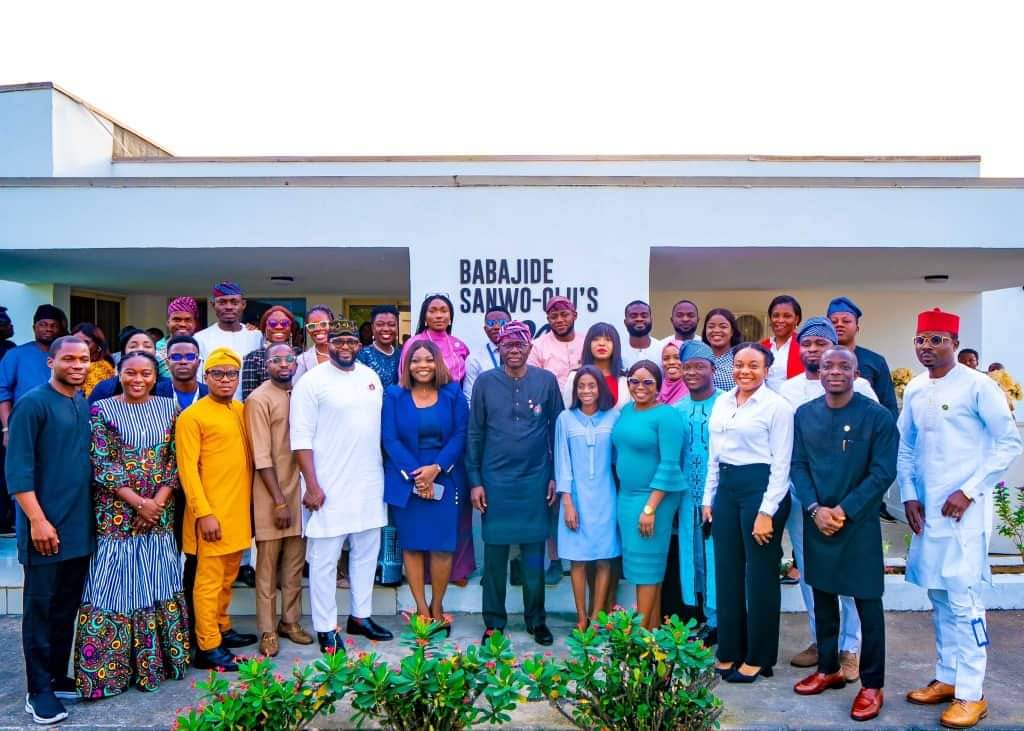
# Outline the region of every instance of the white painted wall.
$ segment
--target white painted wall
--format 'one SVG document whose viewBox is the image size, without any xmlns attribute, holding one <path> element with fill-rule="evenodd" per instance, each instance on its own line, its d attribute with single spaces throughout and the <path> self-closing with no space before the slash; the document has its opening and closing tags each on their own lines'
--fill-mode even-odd
<svg viewBox="0 0 1024 731">
<path fill-rule="evenodd" d="M 53 176 L 98 177 L 110 175 L 113 145 L 112 134 L 113 125 L 98 115 L 94 115 L 88 108 L 57 91 L 52 91 L 52 144 Z"/>
<path fill-rule="evenodd" d="M 26 284 L 4 280 L 0 280 L 0 304 L 8 308 L 8 313 L 11 318 L 15 328 L 14 342 L 21 344 L 33 339 L 32 328 L 34 312 L 39 305 L 53 302 L 54 285 L 50 284 Z"/>
<path fill-rule="evenodd" d="M 983 367 L 994 361 L 1003 363 L 1012 374 L 1020 381 L 1024 381 L 1024 329 L 1024 290 L 1021 286 L 1005 289 L 985 292 L 982 296 L 984 319 L 984 327 L 980 350 Z M 1024 261 L 1019 273 L 1024 286 Z M 1024 417 L 1024 401 L 1018 407 Z"/>
<path fill-rule="evenodd" d="M 48 177 L 53 174 L 52 159 L 52 127 L 51 123 L 52 91 L 47 88 L 18 92 L 0 93 L 0 177 L 10 177 L 33 176 Z"/>
</svg>

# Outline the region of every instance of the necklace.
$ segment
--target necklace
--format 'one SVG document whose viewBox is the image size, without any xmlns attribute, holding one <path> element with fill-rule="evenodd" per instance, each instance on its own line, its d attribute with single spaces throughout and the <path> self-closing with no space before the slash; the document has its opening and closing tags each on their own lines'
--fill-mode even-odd
<svg viewBox="0 0 1024 731">
<path fill-rule="evenodd" d="M 393 343 L 390 348 L 390 352 L 385 350 L 378 345 L 376 341 L 374 341 L 373 346 L 376 350 L 388 357 L 390 357 L 394 355 L 396 348 Z"/>
</svg>

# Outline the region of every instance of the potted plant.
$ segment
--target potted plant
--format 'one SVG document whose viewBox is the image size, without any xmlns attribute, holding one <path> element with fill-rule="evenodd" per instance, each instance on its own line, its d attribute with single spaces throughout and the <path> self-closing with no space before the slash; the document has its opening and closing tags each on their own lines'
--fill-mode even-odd
<svg viewBox="0 0 1024 731">
<path fill-rule="evenodd" d="M 596 623 L 584 630 L 575 629 L 567 641 L 569 653 L 565 660 L 538 655 L 524 662 L 522 668 L 530 684 L 532 699 L 546 698 L 563 716 L 579 728 L 648 731 L 671 729 L 697 730 L 715 728 L 723 703 L 711 690 L 717 682 L 712 651 L 694 638 L 695 619 L 684 623 L 674 615 L 653 631 L 643 628 L 639 614 L 634 611 L 617 610 L 610 615 L 601 612 Z"/>
<path fill-rule="evenodd" d="M 1024 485 L 1015 488 L 1016 497 L 1015 501 L 1011 499 L 1011 490 L 1001 481 L 995 488 L 994 497 L 996 513 L 1001 521 L 997 529 L 999 534 L 1010 539 L 1017 549 L 1024 562 Z"/>
</svg>

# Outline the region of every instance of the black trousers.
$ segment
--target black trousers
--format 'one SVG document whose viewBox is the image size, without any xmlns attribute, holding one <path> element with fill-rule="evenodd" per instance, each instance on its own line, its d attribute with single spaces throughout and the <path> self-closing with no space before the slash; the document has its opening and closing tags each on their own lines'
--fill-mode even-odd
<svg viewBox="0 0 1024 731">
<path fill-rule="evenodd" d="M 15 523 L 15 513 L 14 502 L 7 490 L 7 486 L 5 470 L 6 449 L 0 441 L 0 528 L 13 530 Z"/>
<path fill-rule="evenodd" d="M 884 687 L 885 655 L 885 633 L 883 604 L 881 598 L 865 599 L 853 597 L 861 621 L 862 635 L 860 663 L 860 679 L 863 688 L 880 689 Z M 837 672 L 840 668 L 839 655 L 840 613 L 838 596 L 812 587 L 815 606 L 816 637 L 819 658 L 818 665 L 819 672 L 828 674 Z"/>
<path fill-rule="evenodd" d="M 75 622 L 88 572 L 90 558 L 86 556 L 78 558 L 39 565 L 24 566 L 22 637 L 28 692 L 32 694 L 52 690 L 54 679 L 66 677 L 75 633 Z"/>
<path fill-rule="evenodd" d="M 745 663 L 763 668 L 773 666 L 777 663 L 781 596 L 778 571 L 782 553 L 781 544 L 783 530 L 791 507 L 788 493 L 772 517 L 773 537 L 767 545 L 758 545 L 752 535 L 753 526 L 769 477 L 769 466 L 765 464 L 736 466 L 719 464 L 720 477 L 713 507 L 712 535 L 714 539 L 718 610 L 718 659 L 722 662 Z"/>
<path fill-rule="evenodd" d="M 507 623 L 506 601 L 507 579 L 510 545 L 505 545 L 485 543 L 482 588 L 482 610 L 485 626 L 490 629 L 504 630 Z M 525 620 L 528 628 L 546 623 L 544 572 L 545 541 L 533 543 L 520 544 L 523 583 L 522 588 Z"/>
</svg>

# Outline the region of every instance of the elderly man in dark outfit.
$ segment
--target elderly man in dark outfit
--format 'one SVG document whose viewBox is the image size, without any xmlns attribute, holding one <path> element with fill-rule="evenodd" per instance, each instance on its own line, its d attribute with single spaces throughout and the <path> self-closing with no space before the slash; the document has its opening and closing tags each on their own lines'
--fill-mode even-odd
<svg viewBox="0 0 1024 731">
<path fill-rule="evenodd" d="M 505 606 L 507 573 L 510 545 L 519 544 L 522 554 L 524 614 L 528 631 L 540 645 L 551 645 L 554 639 L 547 625 L 544 604 L 544 548 L 548 533 L 548 510 L 556 498 L 553 477 L 553 442 L 555 422 L 564 407 L 555 375 L 526 363 L 531 347 L 531 336 L 527 325 L 513 320 L 502 327 L 497 340 L 503 366 L 481 374 L 474 385 L 466 454 L 466 463 L 472 506 L 482 513 L 482 535 L 484 543 L 483 597 L 484 639 L 497 630 L 505 630 L 507 615 Z"/>
<path fill-rule="evenodd" d="M 27 678 L 25 709 L 39 725 L 56 723 L 69 715 L 59 699 L 76 698 L 75 682 L 65 676 L 74 637 L 74 622 L 94 545 L 94 516 L 90 489 L 91 481 L 89 404 L 79 389 L 85 380 L 90 358 L 89 347 L 75 336 L 54 339 L 49 352 L 50 380 L 19 397 L 11 415 L 6 470 L 9 490 L 18 503 L 18 556 L 25 572 L 22 635 Z"/>
<path fill-rule="evenodd" d="M 805 527 L 804 548 L 806 580 L 813 587 L 819 670 L 793 686 L 797 694 L 810 695 L 846 685 L 839 661 L 839 595 L 853 597 L 862 625 L 861 689 L 854 700 L 850 718 L 863 722 L 878 716 L 883 703 L 885 633 L 882 601 L 884 572 L 881 530 L 877 515 L 883 495 L 895 477 L 899 436 L 894 419 L 887 409 L 852 389 L 858 368 L 855 354 L 838 346 L 822 354 L 819 371 L 826 394 L 798 408 L 795 415 L 791 479 L 804 513 Z"/>
</svg>

